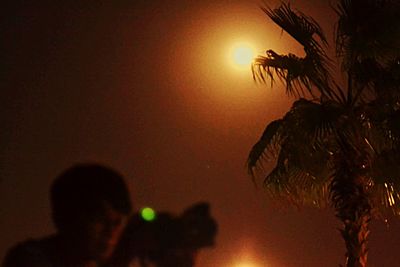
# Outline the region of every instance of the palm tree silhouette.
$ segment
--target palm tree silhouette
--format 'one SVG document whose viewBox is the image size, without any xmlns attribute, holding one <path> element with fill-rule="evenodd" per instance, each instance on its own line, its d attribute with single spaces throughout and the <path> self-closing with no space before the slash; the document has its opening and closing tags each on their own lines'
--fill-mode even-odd
<svg viewBox="0 0 400 267">
<path fill-rule="evenodd" d="M 297 99 L 289 110 L 282 118 L 269 123 L 260 138 L 249 153 L 247 167 L 253 177 L 266 172 L 262 167 L 262 161 L 276 159 L 275 167 L 265 176 L 264 185 L 273 200 L 285 200 L 296 205 L 310 205 L 321 207 L 332 205 L 343 226 L 341 233 L 346 245 L 346 267 L 364 267 L 367 263 L 367 241 L 369 233 L 369 223 L 372 217 L 384 218 L 390 213 L 400 216 L 400 44 L 400 2 L 393 0 L 340 0 L 335 8 L 338 18 L 335 34 L 336 55 L 345 83 L 333 79 L 332 67 L 334 63 L 326 54 L 327 40 L 319 24 L 312 18 L 284 4 L 274 10 L 268 7 L 262 9 L 273 21 L 304 47 L 305 57 L 300 57 L 293 54 L 281 55 L 271 50 L 256 58 L 252 67 L 254 80 L 266 83 L 270 81 L 272 87 L 276 77 L 286 85 L 286 92 Z"/>
</svg>

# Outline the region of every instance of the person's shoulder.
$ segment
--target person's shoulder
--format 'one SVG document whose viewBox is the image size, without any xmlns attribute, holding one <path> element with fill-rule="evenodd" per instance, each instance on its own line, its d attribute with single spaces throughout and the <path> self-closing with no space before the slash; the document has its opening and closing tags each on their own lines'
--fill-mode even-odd
<svg viewBox="0 0 400 267">
<path fill-rule="evenodd" d="M 49 256 L 46 250 L 47 244 L 50 241 L 46 238 L 47 239 L 30 239 L 26 241 L 19 243 L 10 249 L 7 254 L 1 267 L 50 267 Z"/>
</svg>

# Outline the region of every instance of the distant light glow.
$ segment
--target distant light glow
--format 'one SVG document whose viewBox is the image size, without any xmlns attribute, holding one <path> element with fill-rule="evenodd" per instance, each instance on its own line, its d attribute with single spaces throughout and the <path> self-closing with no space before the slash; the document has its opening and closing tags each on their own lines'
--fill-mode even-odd
<svg viewBox="0 0 400 267">
<path fill-rule="evenodd" d="M 240 263 L 235 265 L 234 267 L 258 267 L 255 265 L 247 262 L 245 263 Z"/>
<path fill-rule="evenodd" d="M 153 221 L 156 217 L 156 213 L 153 209 L 149 207 L 146 207 L 141 210 L 141 216 L 144 220 L 149 221 Z"/>
<path fill-rule="evenodd" d="M 237 251 L 237 256 L 236 254 L 235 260 L 233 260 L 229 266 L 230 267 L 259 267 L 263 266 L 264 267 L 270 266 L 271 265 L 265 263 L 265 261 L 262 265 L 259 260 L 254 254 L 253 242 L 250 240 L 242 239 L 242 243 L 243 247 Z"/>
</svg>

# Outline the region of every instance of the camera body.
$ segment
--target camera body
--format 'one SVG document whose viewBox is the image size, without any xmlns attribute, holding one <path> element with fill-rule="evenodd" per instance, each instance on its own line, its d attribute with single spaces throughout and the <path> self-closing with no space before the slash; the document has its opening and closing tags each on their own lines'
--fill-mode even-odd
<svg viewBox="0 0 400 267">
<path fill-rule="evenodd" d="M 142 266 L 147 266 L 151 263 L 158 267 L 190 267 L 194 266 L 196 255 L 199 249 L 214 246 L 217 232 L 217 224 L 210 214 L 210 209 L 208 203 L 201 202 L 191 206 L 183 211 L 183 213 L 177 216 L 166 212 L 158 212 L 154 220 L 148 221 L 144 220 L 139 212 L 131 217 L 116 253 L 119 258 L 128 261 L 137 258 Z"/>
</svg>

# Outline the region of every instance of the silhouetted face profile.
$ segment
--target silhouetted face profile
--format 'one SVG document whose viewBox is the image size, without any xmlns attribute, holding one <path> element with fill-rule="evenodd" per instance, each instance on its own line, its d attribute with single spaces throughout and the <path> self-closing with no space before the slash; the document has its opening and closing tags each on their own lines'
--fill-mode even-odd
<svg viewBox="0 0 400 267">
<path fill-rule="evenodd" d="M 122 177 L 114 171 L 103 166 L 97 165 L 78 165 L 66 171 L 54 182 L 51 193 L 54 222 L 62 239 L 67 241 L 80 256 L 86 260 L 94 260 L 99 262 L 106 261 L 111 257 L 124 229 L 126 225 L 127 219 L 131 211 L 131 205 L 128 191 Z"/>
<path fill-rule="evenodd" d="M 99 261 L 106 261 L 111 257 L 125 227 L 127 220 L 127 215 L 116 210 L 108 203 L 105 201 L 103 207 L 96 214 L 92 214 L 86 217 L 79 218 L 73 228 L 66 230 L 66 233 L 70 233 L 78 243 L 81 248 L 82 253 L 85 254 L 88 259 Z"/>
</svg>

